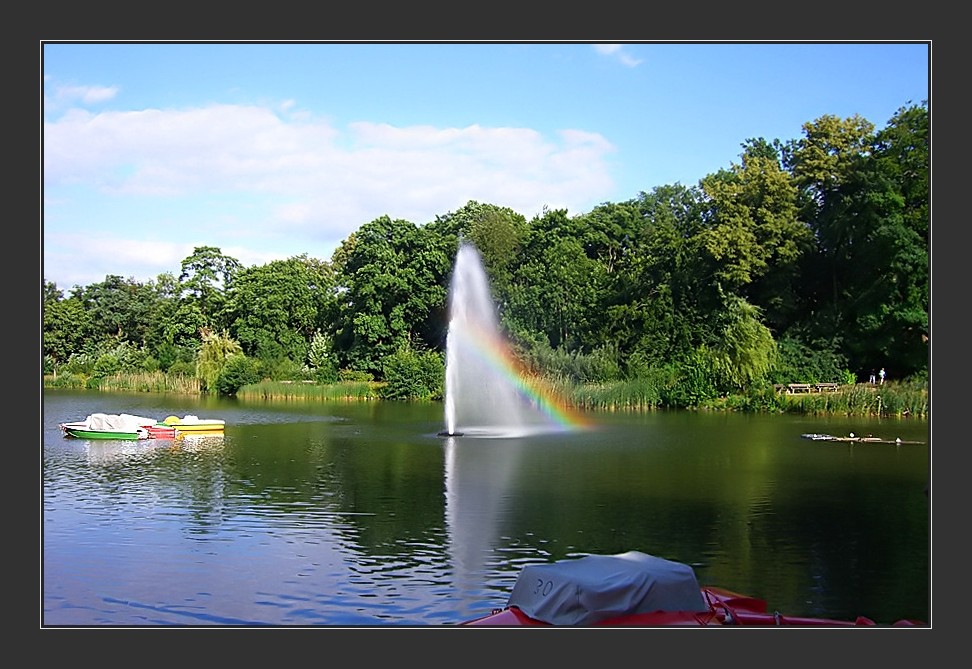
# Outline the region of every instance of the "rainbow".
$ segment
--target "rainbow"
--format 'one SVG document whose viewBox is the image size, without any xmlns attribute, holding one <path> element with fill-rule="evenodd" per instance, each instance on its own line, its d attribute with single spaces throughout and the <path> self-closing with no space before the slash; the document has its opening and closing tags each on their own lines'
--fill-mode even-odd
<svg viewBox="0 0 972 669">
<path fill-rule="evenodd" d="M 521 362 L 515 357 L 504 339 L 483 328 L 474 326 L 467 322 L 461 330 L 463 342 L 478 358 L 507 379 L 512 386 L 543 414 L 562 429 L 571 431 L 587 429 L 593 425 L 584 414 L 572 406 L 542 379 L 530 375 Z"/>
</svg>

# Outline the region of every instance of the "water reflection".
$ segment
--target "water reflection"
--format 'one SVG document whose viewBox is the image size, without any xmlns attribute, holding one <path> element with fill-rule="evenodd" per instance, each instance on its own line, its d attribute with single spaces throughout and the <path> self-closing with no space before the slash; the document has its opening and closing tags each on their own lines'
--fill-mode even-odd
<svg viewBox="0 0 972 669">
<path fill-rule="evenodd" d="M 449 437 L 444 440 L 445 456 L 445 512 L 449 552 L 453 573 L 453 585 L 464 607 L 482 606 L 484 591 L 483 586 L 492 565 L 503 529 L 502 525 L 511 499 L 510 488 L 514 483 L 519 454 L 524 445 L 519 439 L 493 439 L 486 441 L 466 438 Z M 476 615 L 478 611 L 470 610 L 470 615 Z"/>
<path fill-rule="evenodd" d="M 793 615 L 869 616 L 877 620 L 929 617 L 928 447 L 805 442 L 800 433 L 865 431 L 927 441 L 926 424 L 893 424 L 673 414 L 599 416 L 598 430 L 512 439 L 440 438 L 441 407 L 415 404 L 279 406 L 237 403 L 216 407 L 169 406 L 164 398 L 121 397 L 110 407 L 105 393 L 45 396 L 43 435 L 43 569 L 44 624 L 53 625 L 448 625 L 503 604 L 522 564 L 582 554 L 639 550 L 694 564 L 701 581 L 760 596 Z M 228 420 L 222 440 L 96 443 L 62 437 L 56 423 L 105 409 L 148 415 L 203 413 Z"/>
</svg>

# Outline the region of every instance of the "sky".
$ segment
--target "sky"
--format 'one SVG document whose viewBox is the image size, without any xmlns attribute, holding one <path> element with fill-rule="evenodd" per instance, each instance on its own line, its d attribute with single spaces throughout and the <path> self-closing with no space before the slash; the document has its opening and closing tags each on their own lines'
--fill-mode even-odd
<svg viewBox="0 0 972 669">
<path fill-rule="evenodd" d="M 148 283 L 164 272 L 179 276 L 182 262 L 199 246 L 216 247 L 248 268 L 300 255 L 326 260 L 353 231 L 383 215 L 424 225 L 473 201 L 509 208 L 530 220 L 547 209 L 565 209 L 570 217 L 587 213 L 603 202 L 624 202 L 664 185 L 696 186 L 703 177 L 738 163 L 744 141 L 754 138 L 787 141 L 801 138 L 803 125 L 826 115 L 848 118 L 858 114 L 881 130 L 900 108 L 930 99 L 930 46 L 928 42 L 730 43 L 216 43 L 46 43 L 41 43 L 42 97 L 42 275 L 63 291 L 104 281 L 109 274 Z"/>
</svg>

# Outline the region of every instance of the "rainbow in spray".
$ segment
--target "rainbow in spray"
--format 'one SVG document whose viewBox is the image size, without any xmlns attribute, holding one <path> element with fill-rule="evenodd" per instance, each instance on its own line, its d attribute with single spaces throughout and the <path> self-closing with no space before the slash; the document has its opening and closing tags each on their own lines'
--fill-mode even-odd
<svg viewBox="0 0 972 669">
<path fill-rule="evenodd" d="M 573 407 L 544 380 L 530 373 L 514 355 L 505 339 L 498 335 L 480 328 L 467 327 L 462 330 L 462 341 L 456 343 L 501 377 L 504 382 L 510 385 L 521 399 L 523 407 L 527 410 L 531 409 L 547 419 L 534 421 L 534 426 L 541 429 L 545 427 L 554 431 L 567 431 L 587 429 L 593 425 L 582 412 Z"/>
<path fill-rule="evenodd" d="M 507 342 L 500 332 L 495 308 L 479 253 L 472 245 L 464 244 L 459 249 L 450 290 L 450 319 L 447 346 L 445 402 L 446 412 L 446 435 L 506 436 L 582 429 L 589 426 L 582 413 L 574 409 L 548 385 L 526 371 L 513 354 Z"/>
</svg>

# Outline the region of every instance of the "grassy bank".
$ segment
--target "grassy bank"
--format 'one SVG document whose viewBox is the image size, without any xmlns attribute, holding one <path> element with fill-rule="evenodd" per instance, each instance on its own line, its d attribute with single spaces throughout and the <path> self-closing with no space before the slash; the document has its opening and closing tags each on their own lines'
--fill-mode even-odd
<svg viewBox="0 0 972 669">
<path fill-rule="evenodd" d="M 690 398 L 680 403 L 671 399 L 672 392 L 645 380 L 629 380 L 610 383 L 577 385 L 561 381 L 547 384 L 551 392 L 566 399 L 569 404 L 581 409 L 615 411 L 646 411 L 683 406 L 698 410 L 785 413 L 812 415 L 883 416 L 927 418 L 929 414 L 929 396 L 927 384 L 918 382 L 889 382 L 882 385 L 856 384 L 842 386 L 833 392 L 790 394 L 777 392 L 770 387 L 742 394 L 716 398 Z M 260 383 L 243 386 L 237 394 L 239 398 L 321 401 L 370 401 L 379 399 L 380 383 L 356 381 L 321 384 L 309 382 L 265 381 Z M 199 379 L 155 373 L 117 374 L 100 378 L 69 375 L 44 377 L 44 387 L 118 391 L 187 394 L 202 394 Z"/>
<path fill-rule="evenodd" d="M 776 391 L 771 387 L 752 391 L 748 393 L 701 400 L 687 405 L 699 410 L 783 413 L 810 415 L 884 416 L 928 418 L 929 413 L 929 397 L 927 383 L 890 382 L 882 385 L 854 384 L 841 386 L 836 391 L 794 394 Z M 563 394 L 576 406 L 589 409 L 619 411 L 640 411 L 670 407 L 671 403 L 664 400 L 665 392 L 645 381 L 635 380 L 606 384 L 588 385 L 564 389 Z"/>
</svg>

